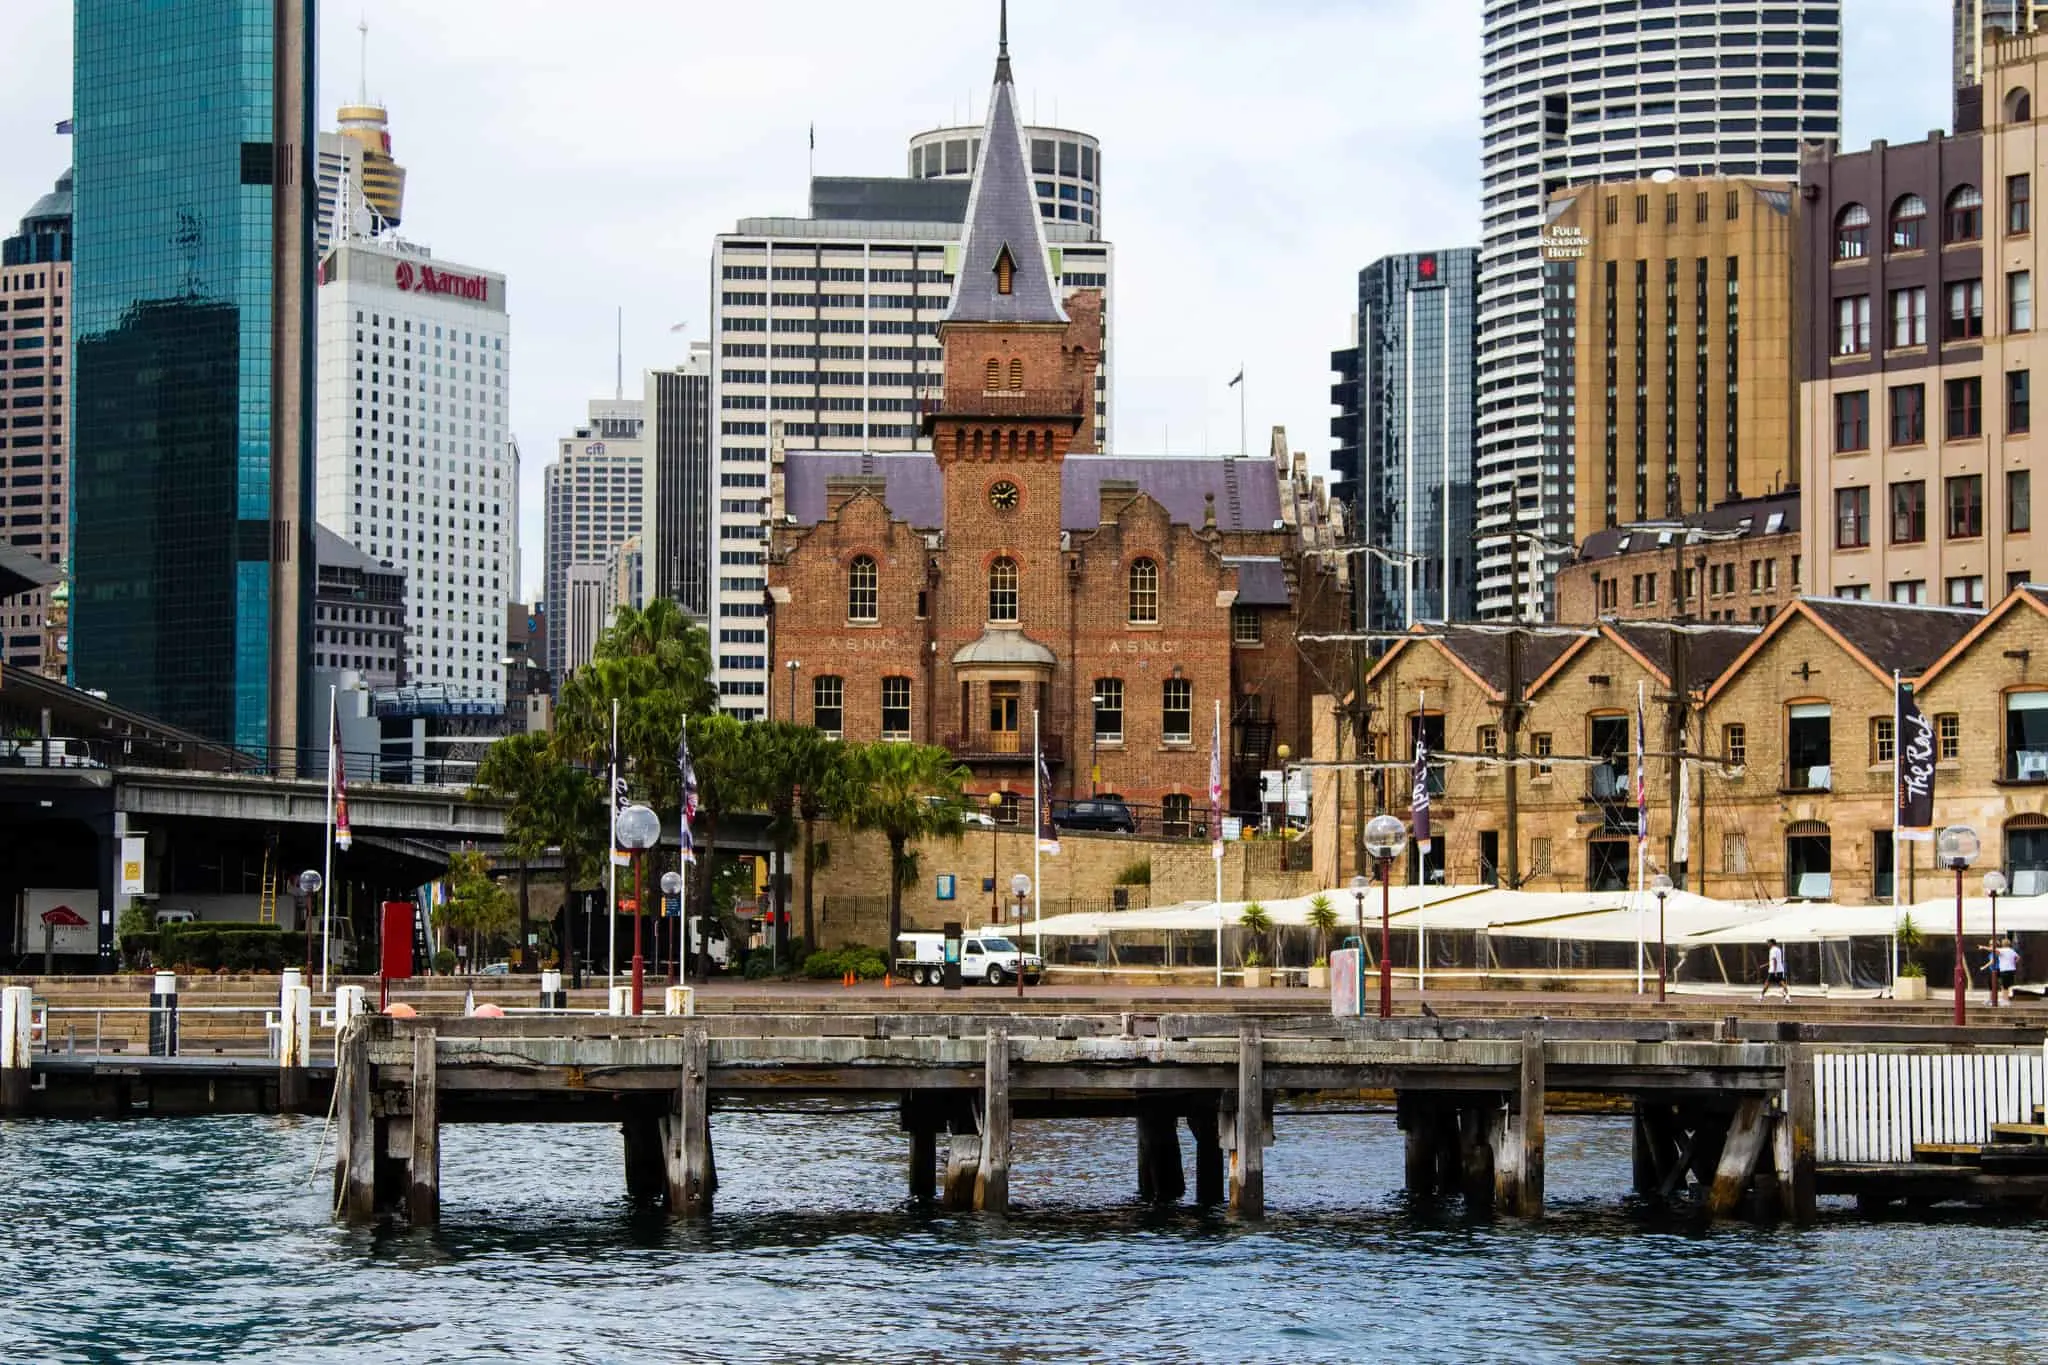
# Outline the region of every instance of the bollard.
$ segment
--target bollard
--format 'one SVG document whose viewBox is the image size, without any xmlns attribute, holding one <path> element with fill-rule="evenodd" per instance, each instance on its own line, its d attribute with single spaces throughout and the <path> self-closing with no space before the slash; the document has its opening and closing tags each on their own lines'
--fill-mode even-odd
<svg viewBox="0 0 2048 1365">
<path fill-rule="evenodd" d="M 303 974 L 297 969 L 287 969 L 282 976 L 279 1013 L 279 1104 L 281 1111 L 292 1112 L 304 1106 L 308 1097 L 307 1069 L 310 1059 L 311 989 L 303 984 Z"/>
<path fill-rule="evenodd" d="M 335 994 L 334 1022 L 336 1058 L 339 1062 L 341 1036 L 352 1021 L 368 1012 L 367 994 L 365 986 L 345 985 L 337 988 Z"/>
<path fill-rule="evenodd" d="M 665 992 L 665 1014 L 672 1017 L 694 1015 L 694 988 L 689 986 L 669 986 Z"/>
<path fill-rule="evenodd" d="M 567 994 L 562 985 L 562 973 L 558 970 L 547 970 L 540 973 L 540 1007 L 549 1010 L 565 1010 L 567 1006 Z"/>
<path fill-rule="evenodd" d="M 0 1115 L 26 1112 L 31 1091 L 31 1036 L 32 990 L 27 987 L 8 987 L 0 990 Z"/>
<path fill-rule="evenodd" d="M 614 1016 L 626 1016 L 632 1014 L 632 988 L 628 986 L 615 986 L 609 990 L 609 1013 Z"/>
<path fill-rule="evenodd" d="M 154 974 L 154 982 L 150 998 L 149 1041 L 149 1055 L 167 1057 L 178 1055 L 178 982 L 176 974 L 170 971 L 159 971 Z"/>
</svg>

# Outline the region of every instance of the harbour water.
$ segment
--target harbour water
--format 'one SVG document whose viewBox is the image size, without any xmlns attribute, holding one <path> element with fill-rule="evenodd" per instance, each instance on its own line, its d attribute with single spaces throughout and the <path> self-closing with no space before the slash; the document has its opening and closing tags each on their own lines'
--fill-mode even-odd
<svg viewBox="0 0 2048 1365">
<path fill-rule="evenodd" d="M 721 1183 L 716 1214 L 703 1225 L 677 1226 L 626 1205 L 615 1128 L 444 1128 L 443 1227 L 429 1232 L 348 1230 L 329 1222 L 319 1120 L 270 1118 L 0 1125 L 0 1362 L 908 1361 L 2022 1361 L 2048 1347 L 2048 1261 L 2041 1222 L 1965 1216 L 1869 1224 L 1835 1208 L 1812 1230 L 1704 1229 L 1628 1200 L 1628 1126 L 1618 1119 L 1554 1117 L 1550 1123 L 1548 1217 L 1539 1225 L 1467 1221 L 1454 1210 L 1410 1210 L 1401 1194 L 1401 1139 L 1390 1114 L 1282 1112 L 1266 1169 L 1270 1218 L 1248 1229 L 1211 1210 L 1146 1211 L 1135 1204 L 1134 1141 L 1127 1122 L 1022 1123 L 1012 1186 L 1020 1211 L 1007 1221 L 912 1210 L 904 1203 L 903 1138 L 890 1111 L 852 1116 L 724 1113 L 714 1119 Z"/>
</svg>

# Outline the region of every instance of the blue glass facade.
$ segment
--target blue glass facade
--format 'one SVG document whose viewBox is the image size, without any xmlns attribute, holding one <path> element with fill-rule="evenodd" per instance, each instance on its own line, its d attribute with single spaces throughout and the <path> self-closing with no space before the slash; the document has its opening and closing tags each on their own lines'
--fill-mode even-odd
<svg viewBox="0 0 2048 1365">
<path fill-rule="evenodd" d="M 1386 256 L 1360 273 L 1357 348 L 1336 353 L 1333 399 L 1344 412 L 1332 423 L 1338 446 L 1333 459 L 1337 495 L 1354 505 L 1358 538 L 1391 554 L 1387 557 L 1368 554 L 1354 560 L 1356 619 L 1366 629 L 1401 629 L 1419 620 L 1470 619 L 1476 610 L 1476 498 L 1473 464 L 1476 248 Z"/>
<path fill-rule="evenodd" d="M 255 752 L 290 747 L 304 705 L 298 667 L 310 598 L 310 502 L 313 177 L 310 164 L 311 0 L 77 0 L 75 25 L 74 590 L 71 668 L 77 686 L 105 689 L 114 700 Z"/>
</svg>

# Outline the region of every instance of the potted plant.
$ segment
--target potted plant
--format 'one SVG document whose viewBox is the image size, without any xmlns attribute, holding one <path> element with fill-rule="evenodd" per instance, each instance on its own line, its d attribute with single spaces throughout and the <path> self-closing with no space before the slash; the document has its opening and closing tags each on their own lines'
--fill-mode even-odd
<svg viewBox="0 0 2048 1365">
<path fill-rule="evenodd" d="M 1924 965 L 1915 959 L 1922 942 L 1922 935 L 1909 913 L 1901 918 L 1896 930 L 1897 945 L 1903 960 L 1899 969 L 1894 994 L 1896 1000 L 1906 1002 L 1924 1002 L 1927 997 L 1927 983 Z"/>
<path fill-rule="evenodd" d="M 1308 973 L 1308 984 L 1311 989 L 1327 990 L 1329 986 L 1329 970 L 1328 947 L 1331 936 L 1339 925 L 1338 913 L 1328 894 L 1319 893 L 1310 900 L 1306 921 L 1316 935 L 1316 957 Z"/>
<path fill-rule="evenodd" d="M 1272 919 L 1262 903 L 1253 900 L 1245 906 L 1239 917 L 1239 924 L 1254 940 L 1244 955 L 1244 983 L 1247 988 L 1261 989 L 1268 983 L 1261 946 L 1273 927 Z"/>
</svg>

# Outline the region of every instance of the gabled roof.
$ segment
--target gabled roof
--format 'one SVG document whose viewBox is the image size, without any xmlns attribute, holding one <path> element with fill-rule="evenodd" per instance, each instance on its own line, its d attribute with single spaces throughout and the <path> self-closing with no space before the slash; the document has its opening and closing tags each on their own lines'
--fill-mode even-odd
<svg viewBox="0 0 2048 1365">
<path fill-rule="evenodd" d="M 1880 681 L 1891 682 L 1894 672 L 1903 677 L 1918 677 L 1983 620 L 1985 613 L 1976 610 L 1802 596 L 1777 615 L 1724 670 L 1708 692 L 1709 701 L 1723 692 L 1761 650 L 1795 619 L 1804 619 L 1819 628 Z"/>
<path fill-rule="evenodd" d="M 1368 683 L 1388 666 L 1399 653 L 1419 643 L 1433 646 L 1493 699 L 1503 696 L 1507 679 L 1507 636 L 1503 633 L 1465 629 L 1454 624 L 1417 624 L 1414 637 L 1395 642 L 1373 667 L 1367 678 Z M 1525 638 L 1522 669 L 1525 690 L 1535 678 L 1550 670 L 1570 650 L 1584 643 L 1579 639 L 1549 635 L 1533 635 Z"/>
<path fill-rule="evenodd" d="M 28 553 L 7 545 L 0 545 L 0 601 L 56 582 L 61 576 L 60 571 L 55 567 Z"/>
<path fill-rule="evenodd" d="M 1008 60 L 1006 6 L 995 81 L 966 215 L 967 232 L 947 322 L 1062 323 L 1068 321 L 1051 274 L 1040 212 L 1028 164 Z M 999 292 L 997 262 L 1007 253 L 1012 267 L 1010 292 Z"/>
<path fill-rule="evenodd" d="M 1758 629 L 1694 627 L 1687 637 L 1690 643 L 1688 671 L 1694 687 L 1701 687 L 1714 681 L 1761 633 Z M 1604 633 L 1624 646 L 1661 680 L 1670 683 L 1675 632 L 1638 623 L 1614 622 L 1603 626 Z"/>
<path fill-rule="evenodd" d="M 2030 583 L 2017 587 L 2004 599 L 1983 615 L 1978 622 L 1920 674 L 1917 682 L 1924 684 L 1942 671 L 2014 611 L 2030 609 L 2048 617 L 2048 586 Z"/>
</svg>

